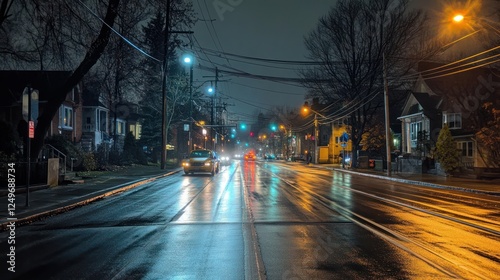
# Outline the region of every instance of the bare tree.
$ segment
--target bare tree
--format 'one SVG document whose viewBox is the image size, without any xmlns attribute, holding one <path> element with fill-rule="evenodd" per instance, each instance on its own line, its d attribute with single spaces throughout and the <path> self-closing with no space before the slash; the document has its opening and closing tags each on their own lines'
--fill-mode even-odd
<svg viewBox="0 0 500 280">
<path fill-rule="evenodd" d="M 89 44 L 84 56 L 80 61 L 73 69 L 72 73 L 58 88 L 53 94 L 51 99 L 49 99 L 43 111 L 39 117 L 37 126 L 35 132 L 35 138 L 32 144 L 32 156 L 36 157 L 43 146 L 44 138 L 50 126 L 52 120 L 62 103 L 65 99 L 68 92 L 76 86 L 83 78 L 93 65 L 95 65 L 107 46 L 111 33 L 110 25 L 112 27 L 118 12 L 118 7 L 120 3 L 120 0 L 110 0 L 105 5 L 105 14 L 102 25 L 95 38 Z M 64 59 L 61 59 L 62 65 L 70 66 L 64 62 Z M 72 7 L 65 7 L 70 11 Z M 54 33 L 57 29 L 53 29 Z M 56 37 L 60 35 L 56 33 Z M 62 9 L 63 6 L 58 6 Z M 65 50 L 61 49 L 62 53 Z M 49 17 L 47 20 L 51 20 Z"/>
<path fill-rule="evenodd" d="M 12 6 L 14 0 L 2 0 L 0 3 L 0 28 L 1 28 L 4 21 L 8 18 L 12 16 L 12 14 L 10 14 L 10 10 Z"/>
<path fill-rule="evenodd" d="M 365 0 L 340 0 L 325 17 L 321 18 L 316 28 L 305 39 L 305 44 L 309 52 L 309 58 L 319 62 L 314 68 L 303 71 L 304 85 L 310 89 L 309 97 L 317 97 L 325 104 L 338 104 L 332 107 L 332 118 L 348 117 L 351 130 L 351 138 L 353 146 L 353 152 L 357 152 L 367 126 L 373 122 L 373 117 L 380 112 L 383 102 L 383 67 L 385 61 L 390 79 L 392 88 L 402 86 L 398 83 L 398 77 L 406 73 L 415 62 L 416 54 L 419 50 L 416 41 L 421 38 L 424 31 L 425 16 L 420 10 L 409 10 L 408 1 L 384 0 L 369 1 Z"/>
</svg>

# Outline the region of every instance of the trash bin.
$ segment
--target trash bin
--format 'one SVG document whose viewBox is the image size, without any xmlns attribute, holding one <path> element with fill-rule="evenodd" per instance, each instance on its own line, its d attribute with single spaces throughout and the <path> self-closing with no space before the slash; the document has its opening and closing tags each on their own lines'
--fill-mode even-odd
<svg viewBox="0 0 500 280">
<path fill-rule="evenodd" d="M 369 168 L 375 168 L 375 160 L 373 159 L 369 159 Z"/>
</svg>

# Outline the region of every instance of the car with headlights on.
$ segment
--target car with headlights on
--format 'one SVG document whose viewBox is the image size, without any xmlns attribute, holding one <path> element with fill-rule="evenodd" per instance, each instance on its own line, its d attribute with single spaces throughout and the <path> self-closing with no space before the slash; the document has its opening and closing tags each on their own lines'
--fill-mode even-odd
<svg viewBox="0 0 500 280">
<path fill-rule="evenodd" d="M 187 158 L 182 161 L 182 164 L 185 174 L 196 173 L 210 173 L 212 176 L 216 174 L 220 171 L 220 161 L 216 153 L 216 152 L 210 150 L 204 149 L 198 149 L 192 151 Z"/>
<path fill-rule="evenodd" d="M 231 161 L 231 159 L 228 155 L 224 154 L 219 154 L 219 159 L 220 163 L 222 166 L 226 165 L 230 165 Z"/>
</svg>

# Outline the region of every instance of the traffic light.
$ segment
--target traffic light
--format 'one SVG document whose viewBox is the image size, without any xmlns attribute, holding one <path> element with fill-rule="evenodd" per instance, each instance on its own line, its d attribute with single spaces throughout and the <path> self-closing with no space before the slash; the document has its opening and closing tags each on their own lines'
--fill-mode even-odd
<svg viewBox="0 0 500 280">
<path fill-rule="evenodd" d="M 249 135 L 251 136 L 249 137 L 254 137 L 254 132 L 252 130 Z"/>
<path fill-rule="evenodd" d="M 246 123 L 240 123 L 240 129 L 242 130 L 246 130 L 247 126 Z"/>
</svg>

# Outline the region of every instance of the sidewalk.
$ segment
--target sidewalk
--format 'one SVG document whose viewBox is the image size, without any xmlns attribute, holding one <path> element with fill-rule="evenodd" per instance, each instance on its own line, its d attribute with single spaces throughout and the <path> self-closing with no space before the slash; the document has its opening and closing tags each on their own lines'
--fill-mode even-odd
<svg viewBox="0 0 500 280">
<path fill-rule="evenodd" d="M 500 196 L 500 179 L 484 180 L 464 178 L 450 177 L 428 174 L 398 173 L 392 173 L 390 177 L 384 172 L 371 169 L 343 169 L 340 164 L 312 164 L 311 166 L 318 168 L 324 168 L 346 173 L 357 174 L 365 176 L 399 182 L 430 187 L 437 188 L 458 190 L 461 191 L 486 194 L 491 195 L 496 195 Z M 290 164 L 297 164 L 302 165 L 306 163 L 302 162 L 287 162 Z"/>
<path fill-rule="evenodd" d="M 180 168 L 169 168 L 162 170 L 157 166 L 150 165 L 150 166 L 137 165 L 129 167 L 122 168 L 112 171 L 102 172 L 98 176 L 83 178 L 82 183 L 62 185 L 54 187 L 42 186 L 31 186 L 29 196 L 29 207 L 26 207 L 26 195 L 24 191 L 25 187 L 23 186 L 16 187 L 15 201 L 9 201 L 6 190 L 2 190 L 0 198 L 0 221 L 1 229 L 5 229 L 7 224 L 12 221 L 19 225 L 43 218 L 44 217 L 67 211 L 117 193 L 125 191 L 162 177 L 168 176 L 181 170 Z M 15 203 L 15 207 L 8 205 L 13 202 Z"/>
<path fill-rule="evenodd" d="M 462 191 L 492 195 L 500 195 L 500 179 L 483 180 L 466 178 L 448 177 L 430 174 L 418 174 L 393 172 L 390 177 L 384 172 L 379 172 L 368 169 L 342 169 L 340 165 L 330 165 L 325 168 L 330 168 L 337 171 L 360 174 L 366 176 L 399 182 L 430 187 L 448 189 L 452 189 Z"/>
<path fill-rule="evenodd" d="M 114 194 L 128 190 L 146 183 L 181 171 L 180 167 L 169 168 L 162 170 L 157 166 L 147 166 L 137 165 L 135 166 L 102 173 L 93 178 L 84 178 L 83 183 L 63 185 L 55 187 L 39 186 L 31 186 L 29 197 L 29 207 L 25 207 L 26 197 L 22 186 L 15 194 L 15 201 L 10 201 L 5 190 L 0 195 L 0 221 L 1 229 L 5 229 L 8 223 L 14 221 L 18 225 L 34 221 L 52 215 L 70 210 Z M 317 168 L 323 168 L 342 172 L 359 174 L 365 176 L 436 188 L 450 189 L 492 195 L 500 195 L 500 179 L 492 180 L 481 180 L 447 177 L 425 174 L 408 174 L 396 173 L 389 177 L 384 173 L 366 169 L 354 170 L 343 169 L 337 164 L 318 164 L 310 166 Z M 15 208 L 8 206 L 11 202 L 15 202 Z M 291 164 L 305 164 L 297 162 L 287 162 Z"/>
</svg>

